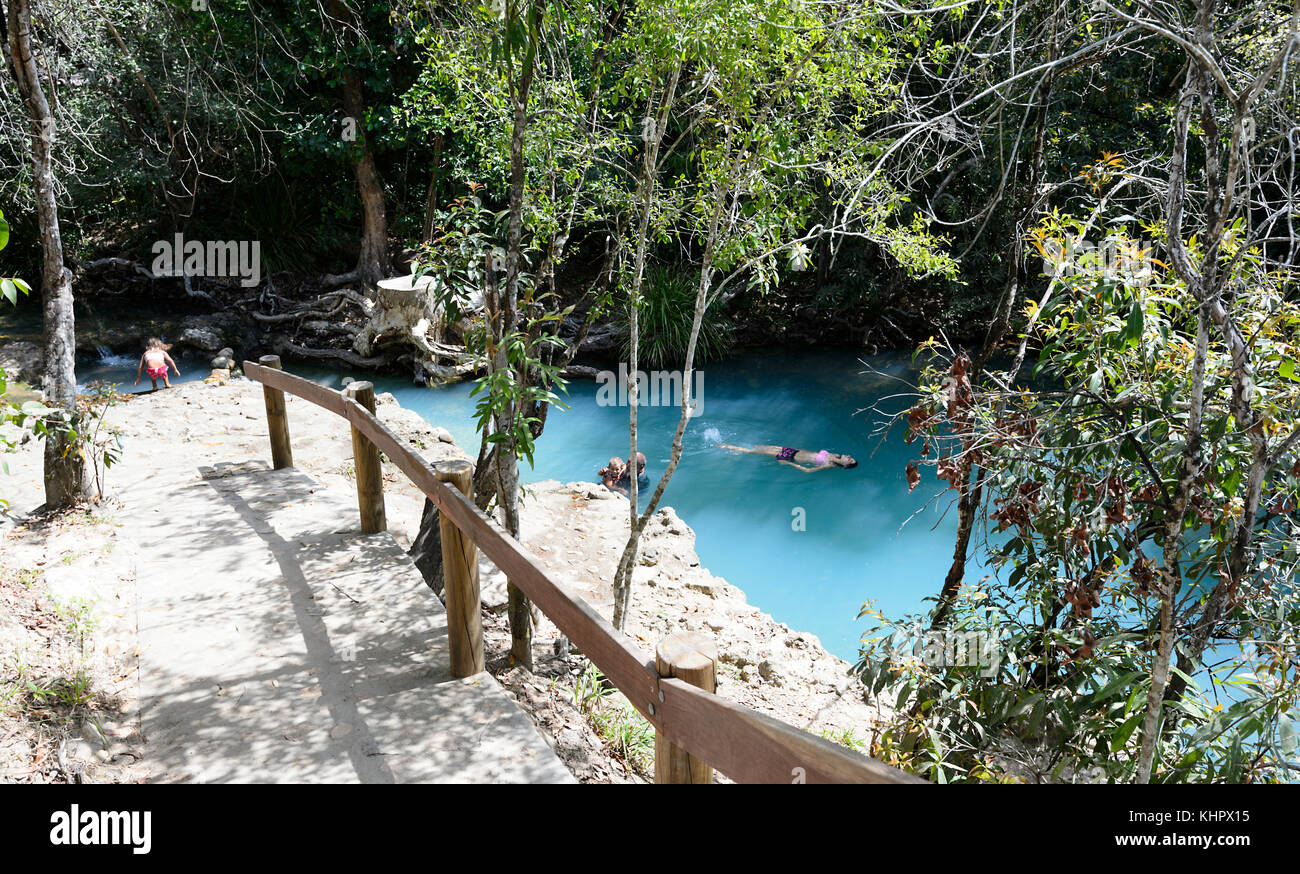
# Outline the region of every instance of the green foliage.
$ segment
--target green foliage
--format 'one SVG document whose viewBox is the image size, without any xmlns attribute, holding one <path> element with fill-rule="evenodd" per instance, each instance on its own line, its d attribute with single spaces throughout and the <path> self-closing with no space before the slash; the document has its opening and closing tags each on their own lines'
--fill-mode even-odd
<svg viewBox="0 0 1300 874">
<path fill-rule="evenodd" d="M 638 317 L 639 345 L 639 360 L 649 367 L 679 366 L 684 362 L 695 312 L 698 279 L 672 266 L 651 265 L 646 268 L 642 283 Z M 734 328 L 729 319 L 719 314 L 721 306 L 715 302 L 706 309 L 697 340 L 695 361 L 702 362 L 719 359 L 730 350 Z M 624 339 L 623 354 L 626 359 L 630 354 L 630 336 Z M 621 321 L 623 327 L 630 330 L 630 321 L 625 313 Z"/>
<path fill-rule="evenodd" d="M 588 662 L 587 666 L 574 680 L 573 703 L 583 712 L 601 737 L 618 757 L 644 776 L 652 775 L 654 769 L 655 749 L 655 732 L 653 726 L 644 719 L 621 694 L 614 689 L 595 665 Z"/>
<path fill-rule="evenodd" d="M 30 427 L 36 436 L 45 440 L 52 440 L 67 453 L 79 455 L 91 468 L 95 481 L 97 494 L 103 496 L 107 471 L 120 460 L 123 450 L 123 431 L 107 422 L 107 412 L 123 399 L 115 385 L 95 380 L 88 386 L 85 392 L 77 396 L 75 409 L 71 411 L 60 407 L 49 407 L 39 402 L 29 400 L 18 407 L 8 404 L 0 411 L 0 422 L 19 428 Z M 6 452 L 14 446 L 13 436 L 6 436 L 4 445 Z M 5 387 L 3 371 L 0 371 L 0 398 Z"/>
<path fill-rule="evenodd" d="M 1019 387 L 1010 373 L 991 373 L 988 390 L 969 385 L 965 356 L 941 355 L 923 370 L 917 403 L 907 413 L 910 439 L 924 439 L 922 459 L 954 488 L 970 462 L 991 524 L 983 554 L 995 575 L 962 589 L 949 628 L 996 635 L 1004 657 L 997 674 L 897 661 L 883 642 L 901 626 L 868 609 L 881 625 L 864 640 L 863 680 L 897 698 L 899 716 L 882 741 L 880 753 L 939 780 L 1000 779 L 1010 775 L 1124 781 L 1133 779 L 1155 652 L 1161 580 L 1178 580 L 1174 601 L 1178 629 L 1192 629 L 1221 578 L 1240 527 L 1254 525 L 1256 545 L 1246 574 L 1228 589 L 1225 623 L 1205 657 L 1194 661 L 1180 637 L 1173 676 L 1182 693 L 1166 703 L 1153 780 L 1170 782 L 1285 781 L 1295 780 L 1293 711 L 1300 702 L 1300 671 L 1295 659 L 1300 600 L 1293 584 L 1300 548 L 1300 459 L 1292 451 L 1265 470 L 1263 512 L 1245 519 L 1242 496 L 1252 463 L 1251 442 L 1231 415 L 1234 362 L 1225 344 L 1210 338 L 1204 387 L 1203 472 L 1193 481 L 1177 544 L 1163 543 L 1171 492 L 1179 484 L 1187 442 L 1198 307 L 1185 287 L 1156 260 L 1145 270 L 1119 270 L 1092 254 L 1063 265 L 1047 307 L 1029 306 L 1041 347 L 1035 389 Z M 1231 297 L 1258 391 L 1256 427 L 1269 437 L 1285 437 L 1300 419 L 1300 385 L 1287 374 L 1300 352 L 1300 307 L 1283 294 L 1286 275 L 1266 269 L 1259 252 L 1241 249 L 1241 225 L 1230 228 L 1220 258 L 1232 268 Z M 1036 228 L 1031 239 L 1051 264 L 1084 223 L 1053 215 Z M 1139 242 L 1119 228 L 1099 235 L 1136 256 Z"/>
<path fill-rule="evenodd" d="M 0 295 L 11 305 L 16 305 L 18 293 L 30 294 L 30 286 L 23 280 L 19 278 L 0 278 Z M 10 229 L 2 211 L 0 211 L 0 251 L 8 245 L 10 236 Z"/>
</svg>

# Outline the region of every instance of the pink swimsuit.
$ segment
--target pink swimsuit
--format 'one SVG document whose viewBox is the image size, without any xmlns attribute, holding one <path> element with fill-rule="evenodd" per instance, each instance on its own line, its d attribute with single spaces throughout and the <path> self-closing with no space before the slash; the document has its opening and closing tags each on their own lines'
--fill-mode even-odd
<svg viewBox="0 0 1300 874">
<path fill-rule="evenodd" d="M 155 357 L 146 354 L 145 361 L 147 368 L 147 373 L 152 380 L 163 379 L 167 373 L 167 366 L 165 358 Z"/>
</svg>

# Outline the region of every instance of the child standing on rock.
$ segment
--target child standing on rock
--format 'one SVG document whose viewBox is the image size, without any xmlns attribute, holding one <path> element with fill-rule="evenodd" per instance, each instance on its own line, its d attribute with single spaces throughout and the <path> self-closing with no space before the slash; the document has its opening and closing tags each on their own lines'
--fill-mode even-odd
<svg viewBox="0 0 1300 874">
<path fill-rule="evenodd" d="M 137 386 L 141 379 L 141 374 L 146 368 L 154 389 L 157 390 L 157 380 L 162 378 L 167 389 L 171 387 L 168 377 L 168 364 L 179 377 L 179 369 L 166 351 L 171 347 L 164 343 L 158 338 L 149 338 L 146 350 L 142 356 L 135 381 Z"/>
</svg>

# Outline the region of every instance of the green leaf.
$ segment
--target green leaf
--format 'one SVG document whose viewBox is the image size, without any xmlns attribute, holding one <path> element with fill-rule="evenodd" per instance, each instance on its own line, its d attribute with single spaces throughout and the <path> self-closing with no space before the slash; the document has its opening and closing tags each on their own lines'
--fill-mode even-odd
<svg viewBox="0 0 1300 874">
<path fill-rule="evenodd" d="M 1096 704 L 1102 703 L 1112 697 L 1125 688 L 1135 679 L 1145 672 L 1138 671 L 1121 675 L 1115 678 L 1102 689 L 1093 696 L 1093 703 Z"/>
<path fill-rule="evenodd" d="M 1282 377 L 1296 381 L 1300 381 L 1300 377 L 1296 373 L 1296 361 L 1288 359 L 1281 362 L 1279 366 L 1279 373 Z"/>
<path fill-rule="evenodd" d="M 1140 298 L 1135 298 L 1128 319 L 1123 336 L 1125 341 L 1131 345 L 1140 341 L 1142 335 L 1144 323 L 1144 310 Z"/>
<path fill-rule="evenodd" d="M 1145 711 L 1139 711 L 1121 725 L 1115 734 L 1112 740 L 1111 745 L 1112 750 L 1124 746 L 1137 728 L 1145 718 Z"/>
</svg>

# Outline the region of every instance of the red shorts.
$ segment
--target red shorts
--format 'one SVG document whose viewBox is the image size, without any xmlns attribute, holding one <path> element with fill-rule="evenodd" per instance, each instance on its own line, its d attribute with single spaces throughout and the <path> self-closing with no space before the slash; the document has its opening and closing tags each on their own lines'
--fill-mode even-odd
<svg viewBox="0 0 1300 874">
<path fill-rule="evenodd" d="M 163 379 L 166 377 L 167 371 L 167 367 L 165 366 L 156 368 L 150 367 L 147 372 L 149 376 L 152 380 Z"/>
</svg>

